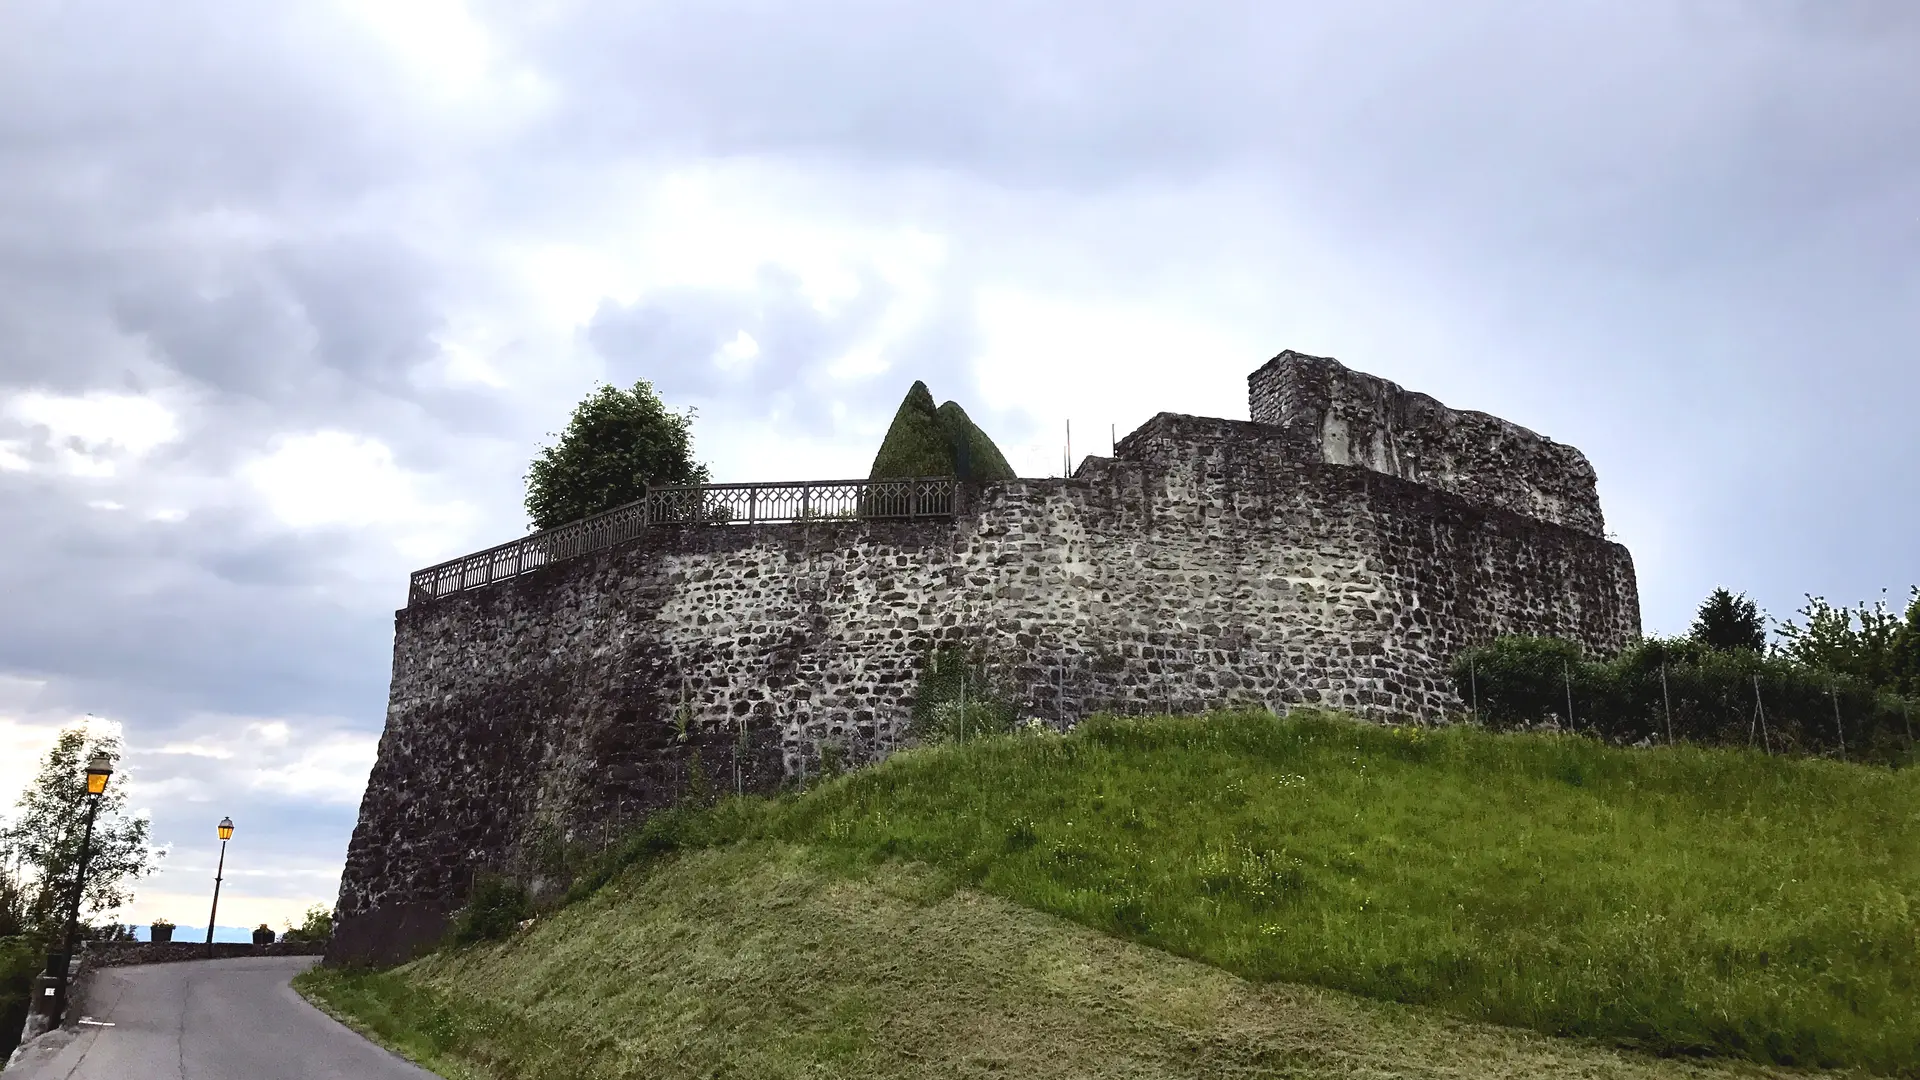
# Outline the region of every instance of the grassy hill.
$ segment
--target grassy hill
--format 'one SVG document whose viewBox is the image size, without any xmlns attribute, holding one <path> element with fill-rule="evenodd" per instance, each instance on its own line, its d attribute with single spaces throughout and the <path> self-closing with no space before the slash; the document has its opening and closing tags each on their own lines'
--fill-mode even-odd
<svg viewBox="0 0 1920 1080">
<path fill-rule="evenodd" d="M 1915 773 L 1721 750 L 1614 750 L 1585 739 L 1370 727 L 1327 717 L 1260 716 L 1089 722 L 1071 736 L 1017 736 L 917 751 L 783 800 L 732 800 L 659 818 L 581 884 L 582 900 L 504 942 L 445 952 L 389 973 L 316 973 L 307 990 L 449 1076 L 900 1076 L 1732 1075 L 1764 1062 L 1920 1076 L 1920 786 Z"/>
</svg>

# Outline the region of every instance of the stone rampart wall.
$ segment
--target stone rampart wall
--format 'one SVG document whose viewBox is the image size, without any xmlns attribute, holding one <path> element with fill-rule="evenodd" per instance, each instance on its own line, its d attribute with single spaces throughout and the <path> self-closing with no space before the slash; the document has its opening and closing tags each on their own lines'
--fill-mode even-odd
<svg viewBox="0 0 1920 1080">
<path fill-rule="evenodd" d="M 1250 415 L 1254 421 L 1281 427 L 1304 452 L 1326 463 L 1357 465 L 1452 492 L 1464 498 L 1597 535 L 1605 533 L 1593 467 L 1579 450 L 1485 413 L 1450 409 L 1428 395 L 1411 392 L 1388 380 L 1346 368 L 1335 360 L 1286 351 L 1249 376 Z"/>
<path fill-rule="evenodd" d="M 1329 704 L 1372 716 L 1435 719 L 1460 707 L 1444 668 L 1458 650 L 1505 632 L 1558 633 L 1610 652 L 1639 634 L 1637 595 L 1629 553 L 1585 530 L 1561 527 L 1368 468 L 1322 462 L 1286 427 L 1162 414 L 1121 442 L 1113 459 L 1089 458 L 1072 480 L 1023 480 L 987 486 L 955 521 L 825 523 L 656 529 L 629 545 L 399 612 L 388 718 L 343 875 L 333 958 L 396 958 L 438 935 L 478 867 L 537 864 L 535 849 L 557 835 L 591 839 L 677 799 L 701 773 L 715 786 L 763 792 L 816 769 L 824 746 L 838 745 L 852 764 L 879 758 L 901 744 L 927 648 L 941 642 L 984 644 L 995 657 L 994 680 L 1031 715 L 1066 723 L 1096 711 L 1140 713 L 1240 705 Z"/>
</svg>

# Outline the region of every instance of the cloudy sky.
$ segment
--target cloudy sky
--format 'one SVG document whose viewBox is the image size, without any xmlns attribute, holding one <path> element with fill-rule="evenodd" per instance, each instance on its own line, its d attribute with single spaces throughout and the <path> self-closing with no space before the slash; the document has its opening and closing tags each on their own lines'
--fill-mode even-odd
<svg viewBox="0 0 1920 1080">
<path fill-rule="evenodd" d="M 221 922 L 276 922 L 331 897 L 385 706 L 393 622 L 411 569 L 519 535 L 525 464 L 595 382 L 652 379 L 672 404 L 698 406 L 697 451 L 722 481 L 862 475 L 894 406 L 914 377 L 966 405 L 1027 476 L 1058 471 L 1065 420 L 1086 452 L 1161 410 L 1244 418 L 1246 373 L 1285 347 L 1321 354 L 1580 446 L 1596 464 L 1609 523 L 1636 556 L 1648 629 L 1679 631 L 1705 591 L 1726 583 L 1785 616 L 1808 591 L 1851 602 L 1920 581 L 1920 373 L 1920 7 L 1904 0 L 1161 2 L 485 2 L 244 3 L 10 0 L 0 10 L 0 750 L 0 791 L 14 792 L 56 728 L 88 716 L 125 732 L 130 790 L 171 852 L 129 915 L 202 921 L 221 814 L 237 820 Z"/>
</svg>

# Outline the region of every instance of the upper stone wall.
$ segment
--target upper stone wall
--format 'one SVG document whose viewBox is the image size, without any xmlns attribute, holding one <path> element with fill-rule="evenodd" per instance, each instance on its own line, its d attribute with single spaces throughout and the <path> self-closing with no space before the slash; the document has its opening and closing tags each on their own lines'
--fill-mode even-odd
<svg viewBox="0 0 1920 1080">
<path fill-rule="evenodd" d="M 1470 500 L 1603 537 L 1605 528 L 1592 466 L 1579 450 L 1483 412 L 1452 410 L 1430 396 L 1409 391 L 1388 380 L 1350 369 L 1333 359 L 1308 355 L 1286 350 L 1248 377 L 1251 420 L 1287 430 L 1290 445 L 1326 464 L 1360 466 L 1450 492 Z"/>
</svg>

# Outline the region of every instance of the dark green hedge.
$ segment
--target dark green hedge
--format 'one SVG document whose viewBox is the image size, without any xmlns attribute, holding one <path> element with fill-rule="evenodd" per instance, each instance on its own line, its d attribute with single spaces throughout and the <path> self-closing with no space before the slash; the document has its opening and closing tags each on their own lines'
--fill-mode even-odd
<svg viewBox="0 0 1920 1080">
<path fill-rule="evenodd" d="M 1461 654 L 1451 669 L 1459 693 L 1488 728 L 1507 729 L 1550 723 L 1621 743 L 1683 741 L 1715 745 L 1749 744 L 1778 752 L 1844 757 L 1850 760 L 1900 764 L 1914 760 L 1913 724 L 1920 719 L 1920 703 L 1879 690 L 1862 680 L 1809 668 L 1790 660 L 1744 649 L 1716 650 L 1686 639 L 1649 639 L 1606 661 L 1588 658 L 1571 642 L 1548 638 L 1507 637 Z"/>
</svg>

